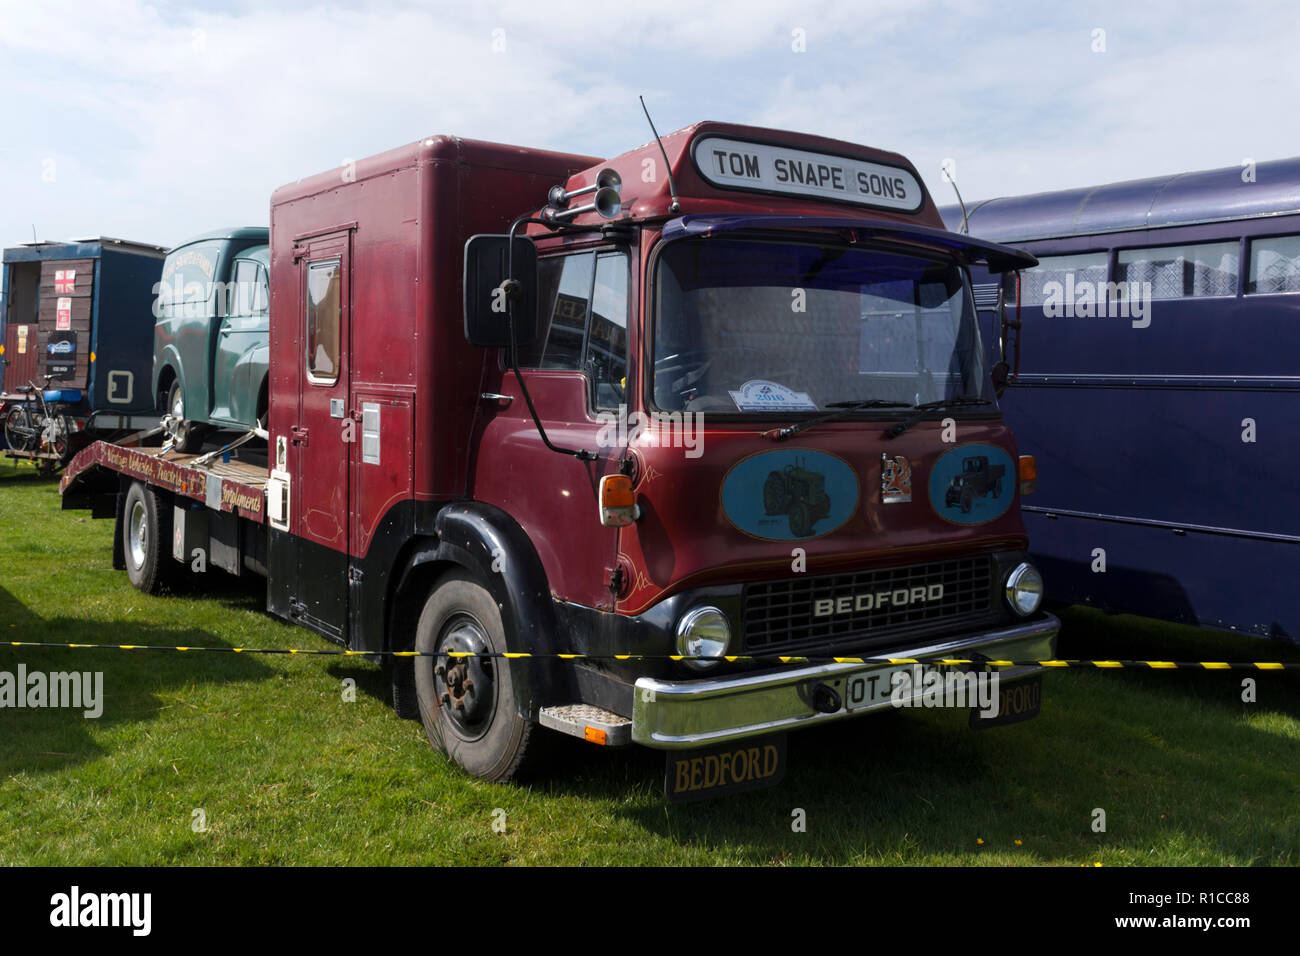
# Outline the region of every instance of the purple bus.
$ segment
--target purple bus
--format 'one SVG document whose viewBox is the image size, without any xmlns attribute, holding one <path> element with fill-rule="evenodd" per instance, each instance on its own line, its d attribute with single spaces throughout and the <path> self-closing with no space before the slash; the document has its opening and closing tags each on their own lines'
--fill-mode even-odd
<svg viewBox="0 0 1300 956">
<path fill-rule="evenodd" d="M 1026 343 L 1018 373 L 1000 400 L 1024 453 L 1036 455 L 1043 476 L 1034 499 L 1022 507 L 1030 540 L 1052 596 L 1067 602 L 1292 641 L 1300 640 L 1300 610 L 1295 581 L 1300 562 L 1300 158 L 1085 188 L 989 200 L 966 207 L 971 235 L 1024 248 L 1037 257 L 1040 265 L 1023 273 L 1018 292 Z M 987 347 L 996 354 L 1001 330 L 994 326 L 998 297 L 1018 294 L 978 271 L 973 277 Z M 950 228 L 960 231 L 963 211 L 954 205 L 940 210 Z"/>
</svg>

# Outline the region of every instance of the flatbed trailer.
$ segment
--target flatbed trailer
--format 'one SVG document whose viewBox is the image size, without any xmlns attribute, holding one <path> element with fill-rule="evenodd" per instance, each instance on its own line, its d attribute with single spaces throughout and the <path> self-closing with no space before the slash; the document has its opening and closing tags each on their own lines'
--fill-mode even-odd
<svg viewBox="0 0 1300 956">
<path fill-rule="evenodd" d="M 192 566 L 196 559 L 236 575 L 249 571 L 265 576 L 265 496 L 268 474 L 264 461 L 258 463 L 256 450 L 240 452 L 254 460 L 222 459 L 220 449 L 200 455 L 175 453 L 169 448 L 138 448 L 98 440 L 78 453 L 68 465 L 60 480 L 63 509 L 89 509 L 94 517 L 115 517 L 118 531 L 114 539 L 114 568 L 130 571 L 125 559 L 129 543 L 122 532 L 132 517 L 125 505 L 133 481 L 170 497 L 162 503 L 170 508 L 159 515 L 163 542 L 170 532 L 172 558 Z"/>
</svg>

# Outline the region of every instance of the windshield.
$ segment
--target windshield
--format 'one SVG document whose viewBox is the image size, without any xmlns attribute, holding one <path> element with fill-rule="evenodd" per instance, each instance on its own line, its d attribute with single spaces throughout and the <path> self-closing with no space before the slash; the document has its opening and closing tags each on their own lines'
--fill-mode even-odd
<svg viewBox="0 0 1300 956">
<path fill-rule="evenodd" d="M 817 242 L 703 238 L 673 242 L 664 248 L 655 270 L 656 298 L 653 345 L 653 398 L 658 409 L 765 413 L 819 411 L 840 403 L 875 401 L 910 405 L 956 398 L 992 399 L 970 293 L 962 270 L 953 263 L 901 252 Z"/>
</svg>

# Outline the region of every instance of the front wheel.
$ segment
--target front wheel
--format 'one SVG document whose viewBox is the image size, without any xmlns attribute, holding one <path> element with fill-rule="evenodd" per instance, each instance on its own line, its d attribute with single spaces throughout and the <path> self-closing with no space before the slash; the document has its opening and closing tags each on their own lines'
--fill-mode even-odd
<svg viewBox="0 0 1300 956">
<path fill-rule="evenodd" d="M 467 575 L 457 572 L 444 577 L 429 597 L 418 621 L 414 650 L 431 655 L 413 658 L 419 713 L 431 746 L 447 755 L 471 775 L 492 781 L 508 781 L 520 771 L 533 743 L 535 725 L 518 713 L 519 692 L 507 660 L 493 656 L 507 650 L 500 610 L 488 591 Z M 476 656 L 452 657 L 453 652 L 467 652 Z"/>
</svg>

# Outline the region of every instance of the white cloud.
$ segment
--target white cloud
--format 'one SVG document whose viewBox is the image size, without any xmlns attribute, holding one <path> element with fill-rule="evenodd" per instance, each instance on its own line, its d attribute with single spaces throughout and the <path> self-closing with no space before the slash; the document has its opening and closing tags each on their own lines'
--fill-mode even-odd
<svg viewBox="0 0 1300 956">
<path fill-rule="evenodd" d="M 0 178 L 0 240 L 28 239 L 33 221 L 44 238 L 103 233 L 168 244 L 218 225 L 265 222 L 270 193 L 285 182 L 437 132 L 580 152 L 616 153 L 648 138 L 635 94 L 645 93 L 661 132 L 703 119 L 722 119 L 820 133 L 896 150 L 912 158 L 941 203 L 952 196 L 937 174 L 940 161 L 952 156 L 967 198 L 1088 184 L 1296 153 L 1286 109 L 1297 93 L 1292 60 L 1299 29 L 1285 6 L 1262 4 L 1227 14 L 1214 4 L 1101 4 L 1084 10 L 980 5 L 966 0 L 818 0 L 812 4 L 733 0 L 594 5 L 584 1 L 423 5 L 390 0 L 355 10 L 322 0 L 272 8 L 252 4 L 220 12 L 130 0 L 109 3 L 59 4 L 0 0 Z M 1090 52 L 1091 30 L 1107 29 L 1107 53 Z M 808 52 L 791 51 L 791 30 L 807 30 Z M 494 29 L 504 29 L 505 52 L 493 52 Z M 46 159 L 55 161 L 55 182 L 41 181 Z"/>
</svg>

